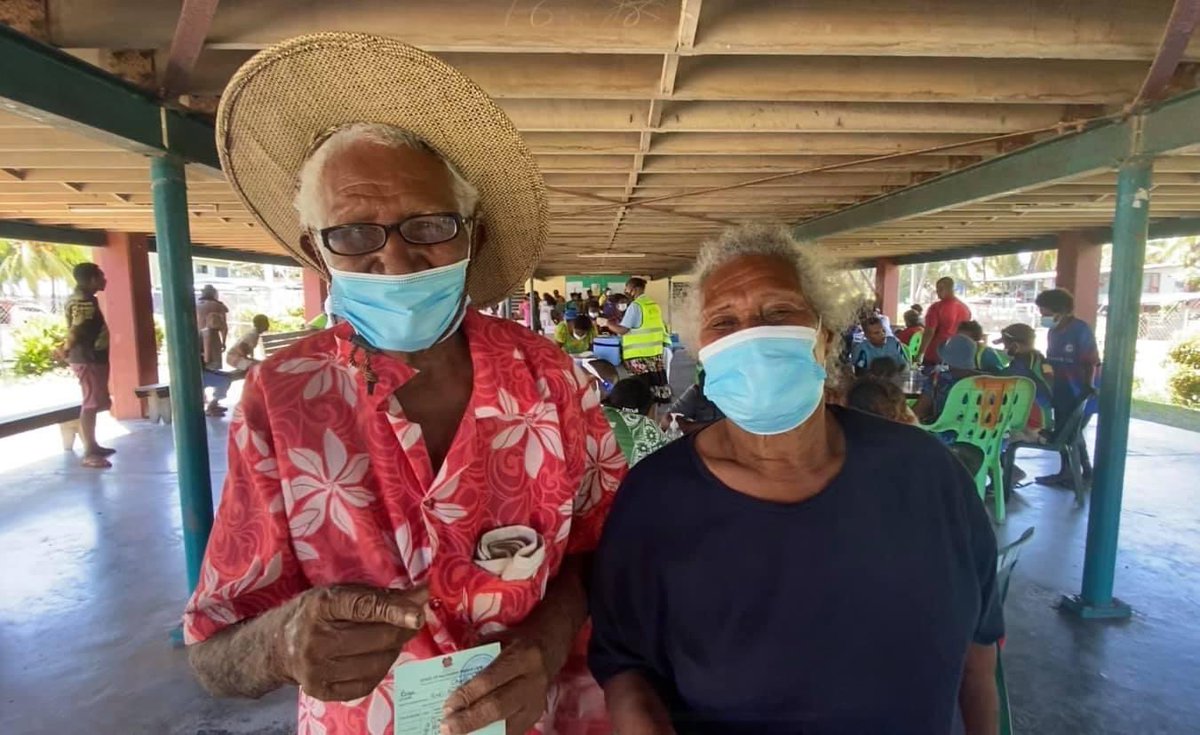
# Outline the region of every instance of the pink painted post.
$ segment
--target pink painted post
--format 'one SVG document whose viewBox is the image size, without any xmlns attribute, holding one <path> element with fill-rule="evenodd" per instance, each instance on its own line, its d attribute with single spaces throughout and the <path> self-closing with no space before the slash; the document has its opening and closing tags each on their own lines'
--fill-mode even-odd
<svg viewBox="0 0 1200 735">
<path fill-rule="evenodd" d="M 1101 244 L 1094 242 L 1078 233 L 1068 232 L 1059 236 L 1057 263 L 1056 286 L 1071 291 L 1075 298 L 1075 316 L 1084 321 L 1094 328 L 1098 312 L 1100 288 Z"/>
<path fill-rule="evenodd" d="M 882 313 L 888 317 L 895 325 L 900 316 L 899 271 L 899 266 L 890 260 L 880 259 L 876 261 L 875 280 L 875 291 Z"/>
<path fill-rule="evenodd" d="M 328 292 L 326 283 L 316 271 L 306 267 L 302 274 L 302 281 L 303 299 L 305 319 L 310 321 L 324 312 L 324 302 Z"/>
<path fill-rule="evenodd" d="M 142 401 L 134 394 L 137 386 L 158 383 L 157 354 L 154 330 L 147 238 L 143 235 L 108 231 L 106 246 L 94 249 L 95 261 L 103 270 L 107 279 L 107 288 L 98 295 L 110 334 L 110 388 L 113 399 L 111 413 L 117 419 L 134 419 L 143 417 Z"/>
</svg>

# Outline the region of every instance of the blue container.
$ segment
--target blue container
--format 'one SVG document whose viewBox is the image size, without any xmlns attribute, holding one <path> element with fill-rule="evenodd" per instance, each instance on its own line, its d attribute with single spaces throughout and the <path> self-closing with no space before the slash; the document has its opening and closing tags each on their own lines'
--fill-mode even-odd
<svg viewBox="0 0 1200 735">
<path fill-rule="evenodd" d="M 593 342 L 593 351 L 596 357 L 605 361 L 616 367 L 621 364 L 621 342 L 619 336 L 597 336 Z"/>
</svg>

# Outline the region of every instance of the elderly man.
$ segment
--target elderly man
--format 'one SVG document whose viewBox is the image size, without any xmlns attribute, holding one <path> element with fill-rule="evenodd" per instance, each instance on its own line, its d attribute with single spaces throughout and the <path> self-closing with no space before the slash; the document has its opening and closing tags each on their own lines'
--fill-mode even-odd
<svg viewBox="0 0 1200 735">
<path fill-rule="evenodd" d="M 468 305 L 494 303 L 527 279 L 544 246 L 546 226 L 545 190 L 531 155 L 506 117 L 478 87 L 434 57 L 394 40 L 356 34 L 319 34 L 289 41 L 256 55 L 232 80 L 218 112 L 218 142 L 227 178 L 263 226 L 297 257 L 331 275 L 332 309 L 344 322 L 292 346 L 251 369 L 231 427 L 229 472 L 198 588 L 183 618 L 192 664 L 201 681 L 216 694 L 256 697 L 286 684 L 300 685 L 299 733 L 392 733 L 394 670 L 498 638 L 503 645 L 497 660 L 450 695 L 440 724 L 442 733 L 467 733 L 503 720 L 507 732 L 607 733 L 601 694 L 583 666 L 585 606 L 580 556 L 592 550 L 625 465 L 598 404 L 598 393 L 555 345 L 510 321 L 484 318 Z"/>
</svg>

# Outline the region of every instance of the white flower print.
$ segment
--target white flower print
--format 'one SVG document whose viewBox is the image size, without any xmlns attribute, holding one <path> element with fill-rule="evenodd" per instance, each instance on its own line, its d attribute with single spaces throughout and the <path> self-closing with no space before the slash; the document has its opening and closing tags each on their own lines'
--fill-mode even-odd
<svg viewBox="0 0 1200 735">
<path fill-rule="evenodd" d="M 502 595 L 498 593 L 481 593 L 475 595 L 471 601 L 470 616 L 472 622 L 475 626 L 477 633 L 485 636 L 500 632 L 506 629 L 505 625 L 496 619 L 500 615 L 502 607 Z"/>
<path fill-rule="evenodd" d="M 459 474 L 444 482 L 434 491 L 430 495 L 428 500 L 433 502 L 430 510 L 431 514 L 445 524 L 449 525 L 467 516 L 467 509 L 460 504 L 448 502 L 448 500 L 458 490 Z"/>
<path fill-rule="evenodd" d="M 499 406 L 486 406 L 476 409 L 477 418 L 494 418 L 514 424 L 496 433 L 491 447 L 498 450 L 515 446 L 525 439 L 525 469 L 530 478 L 536 479 L 547 454 L 562 460 L 564 456 L 557 409 L 554 404 L 547 402 L 538 402 L 527 412 L 522 412 L 516 399 L 504 389 L 500 389 L 498 395 Z M 548 391 L 544 381 L 539 381 L 539 390 L 545 395 Z"/>
<path fill-rule="evenodd" d="M 401 563 L 408 571 L 409 578 L 414 582 L 418 582 L 424 575 L 429 566 L 431 559 L 431 549 L 427 546 L 413 547 L 410 525 L 403 523 L 395 529 L 394 536 L 395 543 L 399 553 L 399 559 Z"/>
<path fill-rule="evenodd" d="M 391 684 L 386 678 L 384 683 L 378 686 L 370 696 L 370 702 L 367 709 L 367 728 L 369 735 L 388 735 L 391 729 L 392 721 L 392 707 L 386 692 L 384 684 Z"/>
<path fill-rule="evenodd" d="M 311 535 L 321 528 L 327 517 L 351 539 L 356 539 L 356 531 L 347 506 L 362 508 L 371 504 L 375 498 L 371 491 L 359 485 L 369 468 L 369 456 L 363 453 L 347 457 L 345 446 L 331 429 L 326 429 L 323 441 L 323 455 L 313 450 L 302 448 L 288 449 L 288 456 L 293 465 L 302 473 L 284 484 L 284 501 L 290 517 L 289 526 L 294 539 Z"/>
<path fill-rule="evenodd" d="M 259 590 L 272 584 L 279 579 L 282 569 L 282 556 L 277 552 L 264 567 L 261 559 L 256 557 L 241 577 L 218 587 L 218 574 L 215 568 L 208 564 L 204 566 L 198 594 L 195 599 L 199 601 L 195 610 L 203 613 L 213 620 L 228 625 L 236 623 L 240 619 L 233 609 L 229 601 L 246 593 Z"/>
<path fill-rule="evenodd" d="M 576 514 L 583 514 L 595 507 L 606 491 L 615 490 L 615 478 L 627 464 L 614 436 L 611 431 L 606 431 L 598 438 L 589 434 L 586 441 L 587 457 L 587 464 L 582 481 L 575 498 L 574 509 Z"/>
<path fill-rule="evenodd" d="M 571 530 L 575 500 L 572 498 L 563 502 L 558 509 L 559 516 L 562 516 L 561 524 L 555 538 L 556 542 L 562 542 L 568 538 Z"/>
<path fill-rule="evenodd" d="M 275 366 L 277 372 L 294 374 L 313 373 L 303 390 L 303 399 L 310 400 L 331 390 L 337 393 L 353 408 L 357 402 L 357 389 L 354 378 L 354 369 L 341 364 L 331 354 L 321 357 L 303 357 L 286 360 Z"/>
<path fill-rule="evenodd" d="M 325 725 L 321 722 L 321 718 L 325 715 L 326 707 L 325 703 L 306 695 L 302 691 L 299 701 L 297 729 L 297 735 L 328 735 Z"/>
</svg>

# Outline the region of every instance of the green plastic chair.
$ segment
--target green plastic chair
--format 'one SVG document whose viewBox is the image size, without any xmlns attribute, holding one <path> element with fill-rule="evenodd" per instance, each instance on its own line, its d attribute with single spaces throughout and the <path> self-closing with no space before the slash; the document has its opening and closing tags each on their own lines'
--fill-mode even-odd
<svg viewBox="0 0 1200 735">
<path fill-rule="evenodd" d="M 1071 475 L 1076 507 L 1082 507 L 1089 485 L 1083 480 L 1083 468 L 1086 461 L 1086 446 L 1083 442 L 1082 436 L 1087 416 L 1086 409 L 1089 401 L 1095 392 L 1089 387 L 1080 397 L 1071 412 L 1061 426 L 1057 427 L 1047 439 L 1041 442 L 1009 442 L 1002 459 L 1005 493 L 1010 494 L 1014 488 L 1014 472 L 1016 453 L 1018 449 L 1032 449 L 1059 452 Z"/>
<path fill-rule="evenodd" d="M 1029 541 L 1034 534 L 1034 528 L 1030 527 L 1024 531 L 1018 539 L 998 550 L 996 584 L 1001 606 L 1006 599 L 1013 570 L 1018 560 L 1021 547 Z M 997 643 L 997 659 L 995 676 L 999 701 L 999 735 L 1012 735 L 1013 731 L 1010 702 L 1002 660 L 1002 650 Z"/>
<path fill-rule="evenodd" d="M 924 330 L 916 332 L 910 337 L 910 341 L 906 347 L 906 353 L 910 363 L 916 364 L 919 356 L 921 347 L 923 342 Z"/>
<path fill-rule="evenodd" d="M 985 497 L 989 476 L 994 490 L 996 523 L 1002 523 L 1005 518 L 1005 501 L 1001 458 L 1004 440 L 1011 429 L 1023 427 L 1026 423 L 1036 395 L 1035 385 L 1029 378 L 1019 377 L 971 376 L 959 380 L 952 386 L 941 414 L 934 423 L 922 427 L 933 433 L 953 432 L 956 442 L 973 445 L 983 452 L 983 461 L 974 478 L 981 500 Z"/>
</svg>

